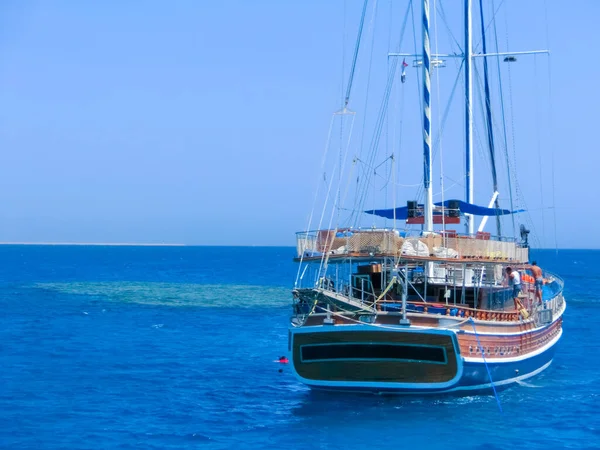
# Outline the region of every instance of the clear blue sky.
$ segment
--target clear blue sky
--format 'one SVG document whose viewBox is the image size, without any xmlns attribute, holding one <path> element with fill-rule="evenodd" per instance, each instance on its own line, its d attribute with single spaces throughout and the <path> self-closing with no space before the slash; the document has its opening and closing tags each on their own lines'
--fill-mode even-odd
<svg viewBox="0 0 600 450">
<path fill-rule="evenodd" d="M 294 232 L 305 227 L 331 114 L 339 106 L 343 64 L 347 70 L 362 2 L 358 0 L 304 1 L 111 1 L 96 2 L 7 0 L 0 3 L 0 241 L 151 242 L 226 245 L 294 245 Z M 549 141 L 554 147 L 557 161 L 556 184 L 557 227 L 560 247 L 600 247 L 596 221 L 600 216 L 595 204 L 600 153 L 595 135 L 597 123 L 596 105 L 600 104 L 597 57 L 590 53 L 597 38 L 600 1 L 586 0 L 568 3 L 548 0 L 553 92 L 553 127 L 542 128 L 545 206 L 551 205 Z M 535 82 L 530 70 L 522 84 L 515 83 L 513 93 L 518 128 L 519 180 L 537 230 L 541 232 L 538 155 L 533 106 L 524 101 Z M 544 1 L 521 2 L 507 0 L 511 50 L 545 47 Z M 406 2 L 380 0 L 376 30 L 379 34 L 390 11 L 399 24 Z M 553 246 L 552 212 L 547 210 L 540 245 Z M 443 2 L 450 18 L 460 20 L 454 0 Z M 384 52 L 374 56 L 374 66 L 384 75 L 386 60 Z M 541 61 L 536 70 L 546 77 L 546 63 Z M 453 150 L 445 137 L 445 158 L 458 148 Z M 373 88 L 374 109 L 382 93 Z M 362 79 L 364 83 L 367 62 L 362 60 Z M 526 28 L 530 17 L 536 30 Z M 360 113 L 362 100 L 352 106 Z M 415 154 L 418 158 L 422 148 L 416 143 Z"/>
</svg>

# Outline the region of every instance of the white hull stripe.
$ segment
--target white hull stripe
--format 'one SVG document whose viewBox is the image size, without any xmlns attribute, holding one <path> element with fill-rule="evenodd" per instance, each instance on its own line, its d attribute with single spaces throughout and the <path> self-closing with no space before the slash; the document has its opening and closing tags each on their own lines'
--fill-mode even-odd
<svg viewBox="0 0 600 450">
<path fill-rule="evenodd" d="M 408 391 L 404 391 L 384 390 L 385 394 L 396 395 L 404 395 L 411 396 L 418 395 L 420 396 L 425 395 L 429 396 L 457 392 L 464 392 L 479 391 L 492 388 L 492 383 L 484 383 L 484 384 L 465 386 L 459 386 L 451 389 L 432 391 L 423 390 L 423 391 L 415 389 L 414 392 Z M 497 382 L 493 382 L 495 387 L 504 386 L 530 378 L 540 373 L 549 367 L 554 360 L 551 360 L 539 368 L 529 373 L 516 377 Z M 333 387 L 335 385 L 319 385 L 307 383 L 311 387 L 335 392 L 339 392 L 341 389 Z M 361 386 L 361 388 L 356 389 L 352 389 L 352 393 L 373 393 L 373 389 L 369 389 L 365 386 Z M 381 390 L 388 386 L 382 386 L 381 386 Z M 351 387 L 349 384 L 347 387 Z"/>
</svg>

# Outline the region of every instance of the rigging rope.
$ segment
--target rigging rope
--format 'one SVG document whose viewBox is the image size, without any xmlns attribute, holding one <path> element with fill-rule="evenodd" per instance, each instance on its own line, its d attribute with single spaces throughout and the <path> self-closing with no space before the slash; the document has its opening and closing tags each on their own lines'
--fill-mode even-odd
<svg viewBox="0 0 600 450">
<path fill-rule="evenodd" d="M 321 169 L 319 173 L 319 181 L 321 177 L 321 173 L 325 174 L 324 173 L 324 168 L 328 152 L 329 152 L 330 144 L 334 121 L 336 116 L 337 115 L 333 114 L 331 119 L 325 147 L 321 163 Z M 322 183 L 318 182 L 314 197 L 312 206 L 307 225 L 305 232 L 307 233 L 311 230 L 312 221 L 321 184 Z M 295 286 L 297 286 L 300 276 L 304 254 L 304 251 L 300 258 L 297 276 L 295 282 Z M 305 237 L 308 238 L 307 234 Z"/>
<path fill-rule="evenodd" d="M 343 121 L 345 116 L 335 113 L 332 116 L 326 142 L 325 150 L 323 155 L 319 177 L 323 174 L 324 182 L 327 184 L 324 168 L 331 144 L 331 139 L 334 123 L 336 116 L 340 115 L 340 152 L 338 161 L 339 171 L 337 197 L 337 207 L 341 204 L 340 193 L 339 195 L 344 164 L 346 163 L 342 161 Z M 346 107 L 350 98 L 351 88 L 354 76 L 364 21 L 368 0 L 365 0 L 363 8 L 355 50 L 353 59 L 348 87 L 344 101 Z M 328 202 L 332 186 L 334 181 L 332 176 L 328 185 L 326 197 L 319 221 L 317 229 L 321 228 Z M 314 198 L 313 203 L 306 230 L 306 232 L 310 231 L 311 227 L 317 200 L 320 190 L 321 183 L 318 183 Z M 346 31 L 346 2 L 344 2 L 343 15 L 343 47 L 345 47 Z M 295 285 L 297 287 L 300 277 L 304 254 L 301 254 Z M 342 51 L 342 77 L 344 77 L 344 51 Z M 351 137 L 354 123 L 355 115 L 353 117 L 350 132 Z M 332 211 L 332 216 L 335 210 L 335 202 Z M 339 208 L 338 210 L 338 222 L 339 220 Z M 335 173 L 335 166 L 332 172 Z M 370 68 L 369 70 L 369 80 L 370 78 Z M 348 147 L 350 141 L 349 136 Z"/>
<path fill-rule="evenodd" d="M 329 198 L 331 191 L 332 186 L 334 181 L 334 177 L 332 175 L 328 184 L 328 187 L 326 196 L 319 222 L 317 229 L 320 230 L 321 228 L 328 202 L 329 202 Z M 331 173 L 335 173 L 337 168 L 337 161 Z M 353 125 L 355 115 L 353 115 L 353 118 L 352 123 Z M 343 116 L 339 116 L 342 118 L 339 120 L 343 120 Z"/>
<path fill-rule="evenodd" d="M 460 64 L 458 68 L 458 72 L 454 82 L 446 107 L 442 116 L 439 133 L 435 137 L 432 147 L 432 162 L 437 158 L 438 148 L 444 132 L 445 131 L 446 123 L 449 117 L 450 113 L 450 108 L 455 94 L 457 90 L 458 84 L 461 79 L 462 75 L 462 68 L 464 64 L 464 59 Z M 420 198 L 424 191 L 423 184 L 423 176 L 421 176 L 421 181 L 419 185 L 418 183 L 419 188 L 415 197 Z M 445 176 L 444 177 L 449 179 L 449 177 Z"/>
<path fill-rule="evenodd" d="M 396 188 L 395 190 L 396 172 L 395 158 L 396 148 L 396 135 L 398 123 L 396 115 L 397 111 L 395 109 L 392 115 L 392 139 L 391 162 L 392 194 L 392 208 L 393 212 L 392 223 L 392 229 L 396 230 Z M 392 18 L 394 17 L 393 10 L 393 1 L 390 1 L 390 14 L 389 23 L 388 46 L 388 54 L 392 48 L 392 36 L 393 22 Z M 385 186 L 385 208 L 387 208 L 388 194 L 389 176 Z M 389 131 L 389 119 L 387 122 L 387 130 L 386 151 L 389 151 L 389 140 L 390 136 Z M 400 97 L 398 94 L 399 87 L 398 83 L 395 84 L 396 99 Z M 387 217 L 384 222 L 384 227 L 387 228 Z M 402 73 L 404 73 L 404 67 L 402 67 Z M 389 57 L 388 59 L 388 66 L 389 64 Z"/>
<path fill-rule="evenodd" d="M 490 26 L 494 25 L 495 28 L 495 19 L 501 7 L 504 3 L 505 0 L 501 0 L 500 4 L 499 5 L 497 9 L 496 7 L 495 9 L 493 0 L 492 1 L 492 10 L 495 12 L 485 28 L 485 32 L 487 32 Z M 481 43 L 481 39 L 477 44 L 478 47 Z M 497 50 L 496 53 L 498 53 Z"/>
<path fill-rule="evenodd" d="M 354 114 L 350 127 L 346 148 L 343 161 L 342 172 L 345 167 L 348 153 L 351 141 L 354 126 L 355 116 Z M 330 252 L 328 251 L 322 255 L 320 268 L 318 274 L 319 279 L 326 271 Z M 334 204 L 331 213 L 328 228 L 326 229 L 331 230 L 334 214 L 339 204 Z M 331 240 L 333 241 L 338 228 L 336 223 L 336 227 L 332 234 Z M 340 191 L 341 187 L 341 183 L 339 183 L 337 189 L 337 197 L 339 198 Z M 329 242 L 326 242 L 326 249 L 328 249 L 330 244 Z"/>
<path fill-rule="evenodd" d="M 500 57 L 496 57 L 498 73 L 500 104 L 501 102 L 502 127 L 504 142 L 504 150 L 507 168 L 510 205 L 511 211 L 514 211 L 513 193 L 511 177 L 510 164 L 508 150 L 508 140 L 506 124 L 505 107 L 504 102 L 503 89 L 500 66 Z M 496 10 L 492 19 L 494 32 L 495 48 L 496 53 L 499 53 L 499 48 L 497 32 L 496 15 L 504 1 L 503 0 Z M 516 236 L 515 214 L 510 214 L 511 218 L 513 230 L 513 236 Z M 492 0 L 492 9 L 495 9 L 494 4 L 494 0 Z"/>
<path fill-rule="evenodd" d="M 515 139 L 515 133 L 514 114 L 512 90 L 512 84 L 511 67 L 509 63 L 508 68 L 508 81 L 509 101 L 509 105 L 511 128 L 513 159 L 514 182 L 517 204 L 520 207 L 526 210 L 525 215 L 524 213 L 525 220 L 534 234 L 532 239 L 539 245 L 539 241 L 535 227 L 530 215 L 527 211 L 528 209 L 524 198 L 523 198 L 517 174 L 517 157 Z M 505 28 L 506 50 L 508 51 L 509 47 L 508 32 L 508 11 L 506 6 L 505 11 Z"/>
<path fill-rule="evenodd" d="M 552 202 L 554 230 L 554 241 L 556 254 L 558 252 L 557 229 L 555 193 L 555 159 L 554 152 L 555 150 L 554 139 L 550 139 L 551 159 L 551 171 L 552 193 Z M 548 86 L 549 108 L 549 130 L 551 134 L 554 130 L 553 123 L 552 81 L 551 70 L 551 57 L 548 53 L 547 58 Z M 544 1 L 546 32 L 546 48 L 550 48 L 548 13 L 548 4 L 547 0 Z"/>
<path fill-rule="evenodd" d="M 371 79 L 372 69 L 372 63 L 373 59 L 375 38 L 374 35 L 374 27 L 372 26 L 376 16 L 377 10 L 377 2 L 375 2 L 373 7 L 372 16 L 369 27 L 369 31 L 373 31 L 371 38 L 371 47 L 367 77 L 366 92 L 364 106 L 363 119 L 360 142 L 359 151 L 363 149 L 365 135 L 368 106 Z M 357 179 L 357 185 L 359 184 L 358 180 L 363 178 L 359 175 Z M 354 210 L 350 217 L 350 222 L 354 214 Z M 351 177 L 349 177 L 348 181 L 350 184 Z M 357 188 L 358 191 L 358 185 Z"/>
<path fill-rule="evenodd" d="M 485 351 L 481 344 L 479 337 L 476 330 L 475 323 L 472 317 L 470 317 L 469 320 L 473 328 L 477 343 L 481 353 L 488 375 L 492 389 L 498 405 L 500 412 L 503 413 L 503 412 L 499 397 L 495 387 L 489 367 L 487 361 L 485 357 Z"/>
<path fill-rule="evenodd" d="M 363 28 L 368 4 L 368 0 L 364 0 L 364 2 L 360 21 L 357 38 L 354 51 L 353 58 L 351 66 L 349 79 L 346 92 L 344 103 L 344 108 L 346 108 L 349 102 L 357 60 L 359 51 Z"/>
<path fill-rule="evenodd" d="M 371 140 L 370 148 L 370 152 L 367 158 L 368 164 L 372 166 L 378 149 L 382 131 L 387 116 L 388 104 L 393 84 L 398 63 L 398 58 L 394 58 L 389 68 L 386 86 L 381 104 L 379 110 L 373 136 Z M 360 212 L 364 209 L 364 205 L 367 198 L 367 188 L 369 185 L 372 174 L 368 173 L 359 181 L 357 199 L 355 202 L 355 209 L 354 226 L 357 226 Z M 401 29 L 398 47 L 400 49 L 404 34 L 412 1 L 407 9 Z"/>
<path fill-rule="evenodd" d="M 494 192 L 498 192 L 498 185 L 495 158 L 494 138 L 493 134 L 492 117 L 491 102 L 489 82 L 487 57 L 483 57 L 484 79 L 485 105 L 488 140 L 488 146 L 490 154 L 493 188 Z M 482 38 L 482 50 L 485 55 L 487 52 L 487 42 L 485 32 L 485 26 L 483 6 L 483 0 L 480 0 L 480 15 Z M 501 228 L 500 216 L 496 214 L 497 235 L 502 237 Z M 500 205 L 499 204 L 498 196 L 496 196 L 495 203 L 495 208 L 499 209 Z"/>
<path fill-rule="evenodd" d="M 440 108 L 436 108 L 438 123 L 438 135 L 437 137 L 439 141 L 440 169 L 440 178 L 441 200 L 443 205 L 444 199 L 444 180 L 443 173 L 444 175 L 443 164 L 443 146 L 440 113 Z M 433 16 L 434 22 L 435 46 L 435 53 L 439 55 L 437 20 L 437 0 L 434 0 L 434 6 L 433 8 L 434 12 Z M 440 96 L 441 89 L 440 86 L 440 74 L 439 69 L 435 71 L 437 91 L 436 91 L 438 105 L 441 105 Z M 446 228 L 445 219 L 445 214 L 442 214 L 442 229 L 444 232 Z"/>
<path fill-rule="evenodd" d="M 542 231 L 542 243 L 545 243 L 545 239 L 546 235 L 545 230 L 544 205 L 544 195 L 542 162 L 541 143 L 540 122 L 539 118 L 540 112 L 537 90 L 538 86 L 537 79 L 537 56 L 533 54 L 534 60 L 534 68 L 533 89 L 535 100 L 535 121 L 537 141 L 539 175 L 540 179 L 540 199 L 541 203 Z"/>
<path fill-rule="evenodd" d="M 483 89 L 482 86 L 482 81 L 477 66 L 473 64 L 473 74 L 474 82 L 473 84 L 474 88 L 473 90 L 475 94 L 474 98 L 472 98 L 472 108 L 475 109 L 475 103 L 476 105 L 475 97 L 479 103 L 479 105 L 482 111 L 485 110 L 484 101 L 482 94 Z M 473 129 L 475 139 L 478 145 L 473 145 L 475 150 L 476 148 L 481 157 L 481 159 L 486 165 L 487 168 L 491 171 L 491 162 L 489 156 L 489 152 L 487 155 L 484 150 L 486 146 L 483 141 L 479 128 L 474 126 Z"/>
<path fill-rule="evenodd" d="M 442 23 L 444 24 L 449 35 L 452 39 L 458 48 L 458 54 L 463 53 L 462 47 L 452 32 L 452 31 L 449 27 L 442 1 L 441 0 L 438 4 L 439 8 L 439 11 L 438 11 L 442 19 Z M 434 5 L 434 10 L 435 12 L 436 8 Z M 438 53 L 437 49 L 436 48 L 436 53 Z"/>
<path fill-rule="evenodd" d="M 411 21 L 413 32 L 414 54 L 418 55 L 416 31 L 414 10 L 413 5 L 413 1 L 411 0 L 409 4 L 410 9 L 411 13 Z M 418 70 L 418 66 L 415 67 L 417 75 L 417 92 L 418 96 L 417 98 L 422 99 L 421 90 L 421 75 L 422 71 Z M 420 124 L 422 130 L 424 127 L 424 118 L 423 103 L 418 101 L 419 106 L 420 118 Z M 424 174 L 421 178 L 421 187 L 417 190 L 416 199 L 419 200 L 424 193 L 424 188 L 422 185 Z"/>
</svg>

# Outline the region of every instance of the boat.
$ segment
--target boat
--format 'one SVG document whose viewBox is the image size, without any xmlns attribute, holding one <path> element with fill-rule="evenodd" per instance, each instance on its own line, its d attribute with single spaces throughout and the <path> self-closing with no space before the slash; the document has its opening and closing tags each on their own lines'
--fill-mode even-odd
<svg viewBox="0 0 600 450">
<path fill-rule="evenodd" d="M 530 263 L 529 231 L 523 224 L 517 229 L 514 220 L 526 212 L 513 206 L 500 208 L 500 188 L 493 163 L 493 133 L 487 62 L 484 66 L 486 106 L 482 108 L 483 123 L 488 125 L 488 151 L 492 152 L 493 192 L 475 189 L 473 158 L 474 139 L 473 70 L 475 60 L 514 63 L 517 57 L 546 52 L 487 52 L 483 2 L 479 2 L 483 51 L 473 52 L 473 0 L 464 0 L 464 51 L 460 53 L 431 53 L 429 0 L 422 0 L 422 53 L 389 53 L 390 67 L 386 92 L 399 80 L 405 84 L 407 58 L 421 74 L 419 107 L 413 113 L 422 116 L 423 176 L 417 195 L 399 207 L 394 203 L 391 208 L 363 209 L 365 193 L 370 181 L 356 183 L 354 208 L 346 221 L 343 216 L 344 184 L 342 178 L 348 151 L 341 149 L 323 195 L 332 210 L 328 226 L 325 205 L 317 228 L 312 228 L 312 215 L 307 228 L 296 235 L 297 276 L 292 293 L 293 298 L 288 337 L 289 362 L 297 379 L 314 390 L 400 394 L 480 393 L 507 387 L 538 374 L 551 365 L 561 335 L 566 303 L 563 294 L 564 282 L 558 275 L 542 270 Z M 458 59 L 464 79 L 465 150 L 453 151 L 465 159 L 464 198 L 433 201 L 432 124 L 430 103 L 433 98 L 430 70 L 448 58 Z M 355 117 L 348 104 L 368 4 L 365 0 L 345 100 L 334 116 L 338 120 Z M 513 236 L 501 231 L 501 220 L 512 220 Z M 491 198 L 488 207 L 474 204 L 475 196 Z M 395 153 L 387 160 L 392 165 L 403 158 Z M 375 204 L 381 197 L 381 190 L 372 194 Z M 372 158 L 367 165 L 371 172 L 377 162 Z M 496 220 L 495 234 L 487 230 Z M 331 187 L 337 177 L 337 195 Z M 373 225 L 374 220 L 384 221 L 385 225 Z M 411 11 L 408 5 L 403 25 Z"/>
</svg>

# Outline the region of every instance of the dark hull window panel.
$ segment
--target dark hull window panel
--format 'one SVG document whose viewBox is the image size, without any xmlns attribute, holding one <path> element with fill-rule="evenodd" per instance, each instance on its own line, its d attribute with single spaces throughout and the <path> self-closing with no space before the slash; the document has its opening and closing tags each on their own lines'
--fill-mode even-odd
<svg viewBox="0 0 600 450">
<path fill-rule="evenodd" d="M 345 343 L 341 344 L 311 345 L 301 346 L 302 362 L 312 362 L 338 360 L 394 360 L 415 361 L 443 364 L 447 363 L 446 352 L 443 347 L 414 345 L 392 344 Z"/>
</svg>

